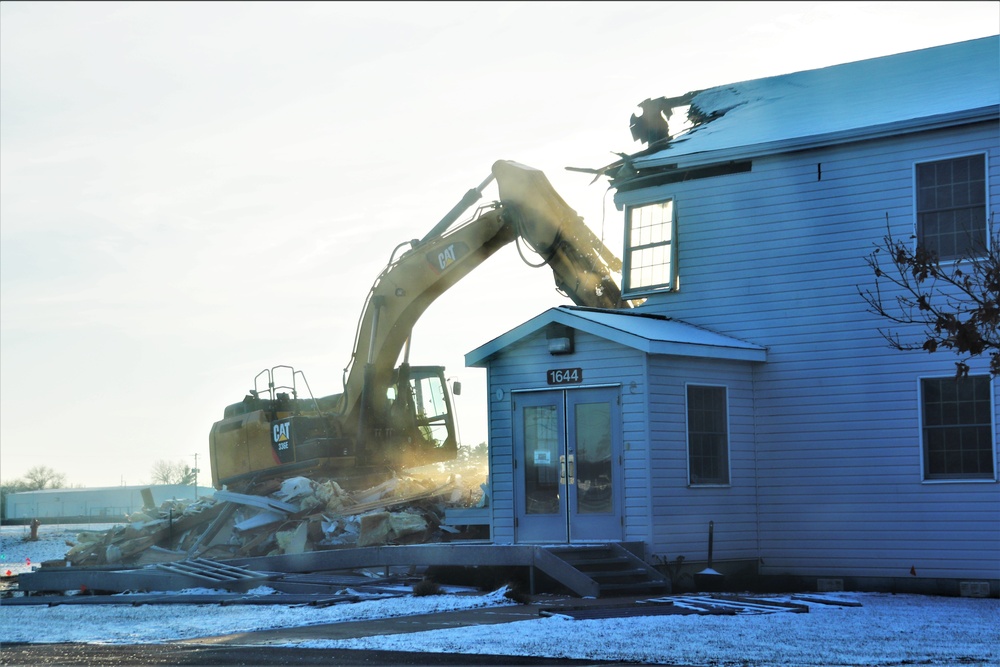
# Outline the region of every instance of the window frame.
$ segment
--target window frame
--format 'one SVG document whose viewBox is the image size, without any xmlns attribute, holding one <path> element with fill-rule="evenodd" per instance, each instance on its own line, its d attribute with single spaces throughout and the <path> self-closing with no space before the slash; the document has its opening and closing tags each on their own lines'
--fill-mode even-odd
<svg viewBox="0 0 1000 667">
<path fill-rule="evenodd" d="M 931 211 L 922 211 L 920 207 L 920 194 L 919 171 L 922 166 L 981 156 L 983 161 L 983 171 L 984 193 L 982 208 L 984 217 L 983 226 L 983 233 L 985 237 L 984 249 L 989 250 L 991 242 L 991 238 L 989 218 L 990 203 L 989 182 L 989 162 L 987 153 L 983 151 L 973 151 L 965 153 L 942 156 L 913 162 L 912 169 L 913 199 L 913 249 L 916 250 L 920 246 L 922 230 L 921 215 Z M 938 259 L 943 264 L 956 262 L 978 255 L 972 255 L 968 249 L 957 255 Z"/>
<path fill-rule="evenodd" d="M 660 293 L 676 291 L 679 286 L 677 259 L 677 233 L 678 229 L 677 218 L 678 207 L 676 198 L 670 196 L 651 201 L 625 206 L 625 213 L 622 280 L 622 295 L 626 298 L 640 297 Z M 669 225 L 669 240 L 633 247 L 631 243 L 632 231 L 632 213 L 636 210 L 658 205 L 662 205 L 671 204 L 671 215 Z M 666 282 L 647 285 L 633 286 L 631 278 L 634 251 L 650 249 L 664 246 L 668 248 L 667 253 L 668 265 Z"/>
<path fill-rule="evenodd" d="M 994 483 L 998 482 L 997 447 L 997 438 L 995 382 L 988 374 L 976 374 L 970 373 L 967 377 L 985 378 L 989 388 L 989 420 L 990 450 L 992 473 L 980 476 L 965 474 L 947 476 L 937 473 L 930 473 L 928 469 L 928 451 L 925 396 L 925 380 L 956 380 L 955 375 L 932 375 L 922 376 L 917 379 L 917 427 L 919 435 L 919 452 L 921 483 L 926 484 L 985 483 Z M 952 426 L 961 428 L 961 423 Z"/>
<path fill-rule="evenodd" d="M 728 488 L 732 486 L 732 463 L 730 413 L 730 400 L 728 385 L 694 382 L 685 383 L 684 406 L 685 430 L 685 452 L 687 484 L 689 488 Z M 690 393 L 691 388 L 722 389 L 722 403 L 725 432 L 724 436 L 723 451 L 725 458 L 724 464 L 719 467 L 725 471 L 725 481 L 694 481 L 692 474 L 692 437 L 690 411 L 691 397 Z"/>
</svg>

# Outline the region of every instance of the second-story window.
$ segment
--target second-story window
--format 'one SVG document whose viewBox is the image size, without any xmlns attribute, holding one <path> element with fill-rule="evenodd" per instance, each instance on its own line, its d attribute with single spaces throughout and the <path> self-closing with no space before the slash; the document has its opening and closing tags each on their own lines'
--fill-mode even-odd
<svg viewBox="0 0 1000 667">
<path fill-rule="evenodd" d="M 625 294 L 638 294 L 675 289 L 677 281 L 676 271 L 675 220 L 674 201 L 669 200 L 662 202 L 628 208 L 626 214 L 626 242 L 623 281 Z"/>
<path fill-rule="evenodd" d="M 985 155 L 979 154 L 916 165 L 916 189 L 917 239 L 920 246 L 935 253 L 941 261 L 953 260 L 979 255 L 987 248 L 985 168 Z"/>
</svg>

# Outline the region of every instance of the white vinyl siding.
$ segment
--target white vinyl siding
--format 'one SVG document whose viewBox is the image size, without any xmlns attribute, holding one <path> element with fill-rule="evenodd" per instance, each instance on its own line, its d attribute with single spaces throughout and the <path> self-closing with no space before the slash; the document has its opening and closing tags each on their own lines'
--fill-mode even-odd
<svg viewBox="0 0 1000 667">
<path fill-rule="evenodd" d="M 741 362 L 659 356 L 650 356 L 649 361 L 650 383 L 649 389 L 650 467 L 651 484 L 648 502 L 653 506 L 653 535 L 650 550 L 664 561 L 675 561 L 679 555 L 687 562 L 706 562 L 708 523 L 714 521 L 714 558 L 719 562 L 737 560 L 755 561 L 758 556 L 756 457 L 754 449 L 754 423 L 753 370 L 757 365 Z M 686 415 L 686 388 L 689 383 L 727 387 L 730 484 L 694 487 L 689 485 Z"/>
<path fill-rule="evenodd" d="M 683 202 L 683 289 L 669 295 L 653 295 L 639 310 L 666 315 L 768 348 L 768 363 L 754 366 L 753 382 L 762 573 L 833 576 L 907 576 L 912 565 L 922 577 L 995 576 L 1000 569 L 1000 531 L 995 530 L 1000 503 L 997 484 L 926 484 L 922 477 L 919 377 L 954 374 L 954 357 L 946 353 L 902 352 L 889 348 L 878 329 L 886 324 L 868 311 L 857 290 L 875 279 L 863 259 L 885 235 L 887 215 L 893 237 L 907 239 L 914 233 L 914 164 L 987 150 L 987 202 L 999 196 L 997 125 L 996 121 L 754 160 L 752 172 L 696 180 L 619 194 L 620 204 L 640 203 L 670 197 Z M 664 526 L 681 501 L 658 489 L 656 526 Z M 653 407 L 651 441 L 662 442 L 664 425 Z M 731 504 L 698 519 L 715 519 L 718 540 L 721 517 L 734 510 Z M 736 440 L 732 440 L 733 484 L 738 480 Z M 987 360 L 973 360 L 972 374 L 988 371 Z M 995 425 L 1000 414 L 994 392 L 991 408 Z M 694 526 L 692 549 L 704 538 Z"/>
</svg>

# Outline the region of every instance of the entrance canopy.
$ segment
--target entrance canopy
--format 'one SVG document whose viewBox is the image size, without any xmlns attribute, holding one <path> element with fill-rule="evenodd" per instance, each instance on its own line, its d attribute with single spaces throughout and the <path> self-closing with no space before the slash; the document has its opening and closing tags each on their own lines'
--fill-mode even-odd
<svg viewBox="0 0 1000 667">
<path fill-rule="evenodd" d="M 681 321 L 658 315 L 618 310 L 597 309 L 572 306 L 560 306 L 546 311 L 466 354 L 465 361 L 467 367 L 485 367 L 493 356 L 507 347 L 554 324 L 561 325 L 597 336 L 649 354 L 757 362 L 766 362 L 766 348 Z"/>
</svg>

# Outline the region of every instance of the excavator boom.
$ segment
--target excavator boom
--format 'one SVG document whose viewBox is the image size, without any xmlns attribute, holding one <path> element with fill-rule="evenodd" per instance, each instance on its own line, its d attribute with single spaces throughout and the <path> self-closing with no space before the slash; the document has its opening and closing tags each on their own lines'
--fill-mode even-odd
<svg viewBox="0 0 1000 667">
<path fill-rule="evenodd" d="M 524 241 L 552 270 L 557 287 L 571 298 L 576 305 L 617 309 L 625 305 L 611 272 L 620 271 L 621 263 L 558 194 L 542 171 L 510 161 L 498 161 L 493 166 L 492 175 L 462 200 L 471 207 L 471 193 L 480 192 L 495 177 L 500 191 L 500 202 L 466 223 L 451 229 L 445 224 L 462 212 L 454 210 L 420 241 L 411 242 L 411 248 L 389 263 L 377 278 L 367 299 L 356 337 L 354 353 L 346 371 L 344 399 L 347 413 L 358 403 L 363 386 L 384 387 L 416 322 L 437 298 L 506 244 L 519 240 Z M 365 365 L 373 376 L 364 379 Z"/>
</svg>

